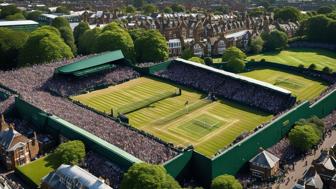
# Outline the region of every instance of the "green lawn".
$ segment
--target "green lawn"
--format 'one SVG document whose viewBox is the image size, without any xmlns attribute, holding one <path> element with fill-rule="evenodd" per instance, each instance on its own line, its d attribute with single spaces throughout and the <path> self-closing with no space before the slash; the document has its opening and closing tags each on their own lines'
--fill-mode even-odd
<svg viewBox="0 0 336 189">
<path fill-rule="evenodd" d="M 41 182 L 42 178 L 48 174 L 53 171 L 57 168 L 57 166 L 54 162 L 56 161 L 49 155 L 34 161 L 30 163 L 20 167 L 18 167 L 18 170 L 28 178 L 34 183 L 38 186 L 42 183 Z"/>
<path fill-rule="evenodd" d="M 119 85 L 70 98 L 80 101 L 82 103 L 92 107 L 99 111 L 106 112 L 114 106 L 120 106 L 131 105 L 131 102 L 137 103 L 140 99 L 147 99 L 166 91 L 175 91 L 177 87 L 182 88 L 182 94 L 179 96 L 173 96 L 162 99 L 135 111 L 126 114 L 129 118 L 130 124 L 138 129 L 143 130 L 177 146 L 181 146 L 185 147 L 191 144 L 194 146 L 195 150 L 211 158 L 219 149 L 224 148 L 234 141 L 237 136 L 246 131 L 251 131 L 259 125 L 271 119 L 272 115 L 253 110 L 249 107 L 243 106 L 230 102 L 221 100 L 213 102 L 204 99 L 205 95 L 197 91 L 153 79 L 142 77 Z"/>
<path fill-rule="evenodd" d="M 327 88 L 326 84 L 303 76 L 297 75 L 292 74 L 287 72 L 275 69 L 259 69 L 248 72 L 243 73 L 240 75 L 242 75 L 253 78 L 259 80 L 264 81 L 288 90 L 292 92 L 297 98 L 299 100 L 310 100 L 318 96 L 322 93 L 321 92 Z"/>
<path fill-rule="evenodd" d="M 283 64 L 294 66 L 298 66 L 298 65 L 302 64 L 306 67 L 310 66 L 309 65 L 314 63 L 317 67 L 317 69 L 322 70 L 326 65 L 334 71 L 336 71 L 336 53 L 331 51 L 314 49 L 298 48 L 294 49 L 284 50 L 280 52 L 272 52 L 261 54 L 250 56 L 249 55 L 248 60 L 255 59 L 253 60 L 260 61 L 261 59 L 265 59 L 267 61 Z"/>
</svg>

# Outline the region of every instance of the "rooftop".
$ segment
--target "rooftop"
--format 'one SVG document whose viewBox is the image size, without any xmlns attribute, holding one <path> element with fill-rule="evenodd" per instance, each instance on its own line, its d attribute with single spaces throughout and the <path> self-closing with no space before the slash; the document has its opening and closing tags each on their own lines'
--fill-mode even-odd
<svg viewBox="0 0 336 189">
<path fill-rule="evenodd" d="M 9 26 L 25 25 L 37 25 L 40 23 L 30 20 L 19 20 L 15 21 L 0 21 L 0 27 Z"/>
</svg>

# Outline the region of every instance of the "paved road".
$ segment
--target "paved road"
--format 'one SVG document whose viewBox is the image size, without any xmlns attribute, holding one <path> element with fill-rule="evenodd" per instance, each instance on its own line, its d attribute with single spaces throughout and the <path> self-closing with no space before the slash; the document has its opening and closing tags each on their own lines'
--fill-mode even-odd
<svg viewBox="0 0 336 189">
<path fill-rule="evenodd" d="M 287 173 L 283 183 L 273 185 L 272 189 L 291 189 L 297 181 L 299 179 L 303 177 L 304 173 L 311 165 L 313 160 L 319 157 L 322 148 L 323 149 L 330 148 L 331 146 L 335 144 L 336 138 L 336 132 L 334 129 L 330 137 L 327 136 L 323 143 L 316 152 L 315 154 L 309 155 L 304 158 L 306 159 L 300 159 L 302 160 L 296 162 L 294 170 L 292 170 Z M 306 160 L 307 162 L 307 167 L 306 164 Z M 288 180 L 289 177 L 289 182 Z"/>
</svg>

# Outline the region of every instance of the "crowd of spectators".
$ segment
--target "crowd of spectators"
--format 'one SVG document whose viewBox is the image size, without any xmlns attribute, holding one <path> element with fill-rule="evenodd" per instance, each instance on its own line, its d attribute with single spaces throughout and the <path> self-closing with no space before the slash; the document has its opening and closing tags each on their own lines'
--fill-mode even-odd
<svg viewBox="0 0 336 189">
<path fill-rule="evenodd" d="M 204 92 L 211 92 L 217 96 L 222 97 L 242 103 L 269 112 L 276 114 L 289 108 L 295 104 L 295 98 L 289 94 L 278 91 L 256 84 L 241 80 L 240 80 L 204 69 L 190 65 L 176 62 L 171 64 L 168 69 L 157 73 L 155 73 L 159 76 L 189 87 L 195 88 Z"/>
<path fill-rule="evenodd" d="M 106 184 L 110 185 L 113 188 L 119 188 L 122 177 L 123 174 L 125 170 L 121 169 L 120 167 L 103 157 L 91 151 L 87 153 L 83 163 L 82 167 L 87 170 L 94 175 L 104 180 Z"/>
<path fill-rule="evenodd" d="M 1 177 L 0 175 L 0 188 L 7 189 L 23 189 L 25 188 L 18 183 L 13 180 L 12 180 L 6 176 L 2 175 Z"/>
<path fill-rule="evenodd" d="M 120 148 L 140 159 L 146 162 L 158 164 L 167 161 L 178 154 L 174 149 L 149 137 L 143 135 L 136 131 L 129 129 L 110 119 L 73 103 L 66 98 L 54 95 L 45 89 L 52 89 L 53 86 L 47 86 L 56 84 L 51 81 L 52 80 L 55 68 L 69 63 L 66 61 L 47 64 L 36 65 L 29 67 L 21 68 L 17 70 L 5 71 L 0 72 L 0 83 L 5 86 L 14 90 L 19 93 L 22 99 L 49 113 L 57 116 L 74 124 Z M 121 70 L 127 70 L 131 68 L 118 68 L 111 73 L 117 73 L 116 78 L 121 75 Z M 69 94 L 74 92 L 64 87 L 64 94 Z M 127 78 L 123 76 L 120 82 L 123 80 L 127 80 Z M 69 88 L 75 90 L 78 89 L 74 86 Z M 113 75 L 107 74 L 111 79 Z M 138 74 L 130 74 L 131 77 Z M 118 82 L 115 78 L 113 82 Z"/>
</svg>

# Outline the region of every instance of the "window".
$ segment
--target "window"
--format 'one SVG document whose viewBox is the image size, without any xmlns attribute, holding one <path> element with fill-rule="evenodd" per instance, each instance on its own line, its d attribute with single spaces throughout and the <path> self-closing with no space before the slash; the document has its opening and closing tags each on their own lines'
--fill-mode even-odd
<svg viewBox="0 0 336 189">
<path fill-rule="evenodd" d="M 225 44 L 224 40 L 220 40 L 218 43 L 217 48 L 218 54 L 223 54 L 226 48 L 226 44 Z"/>
<path fill-rule="evenodd" d="M 204 52 L 203 53 L 203 49 L 199 44 L 195 44 L 194 47 L 194 54 L 197 56 L 203 56 Z"/>
</svg>

